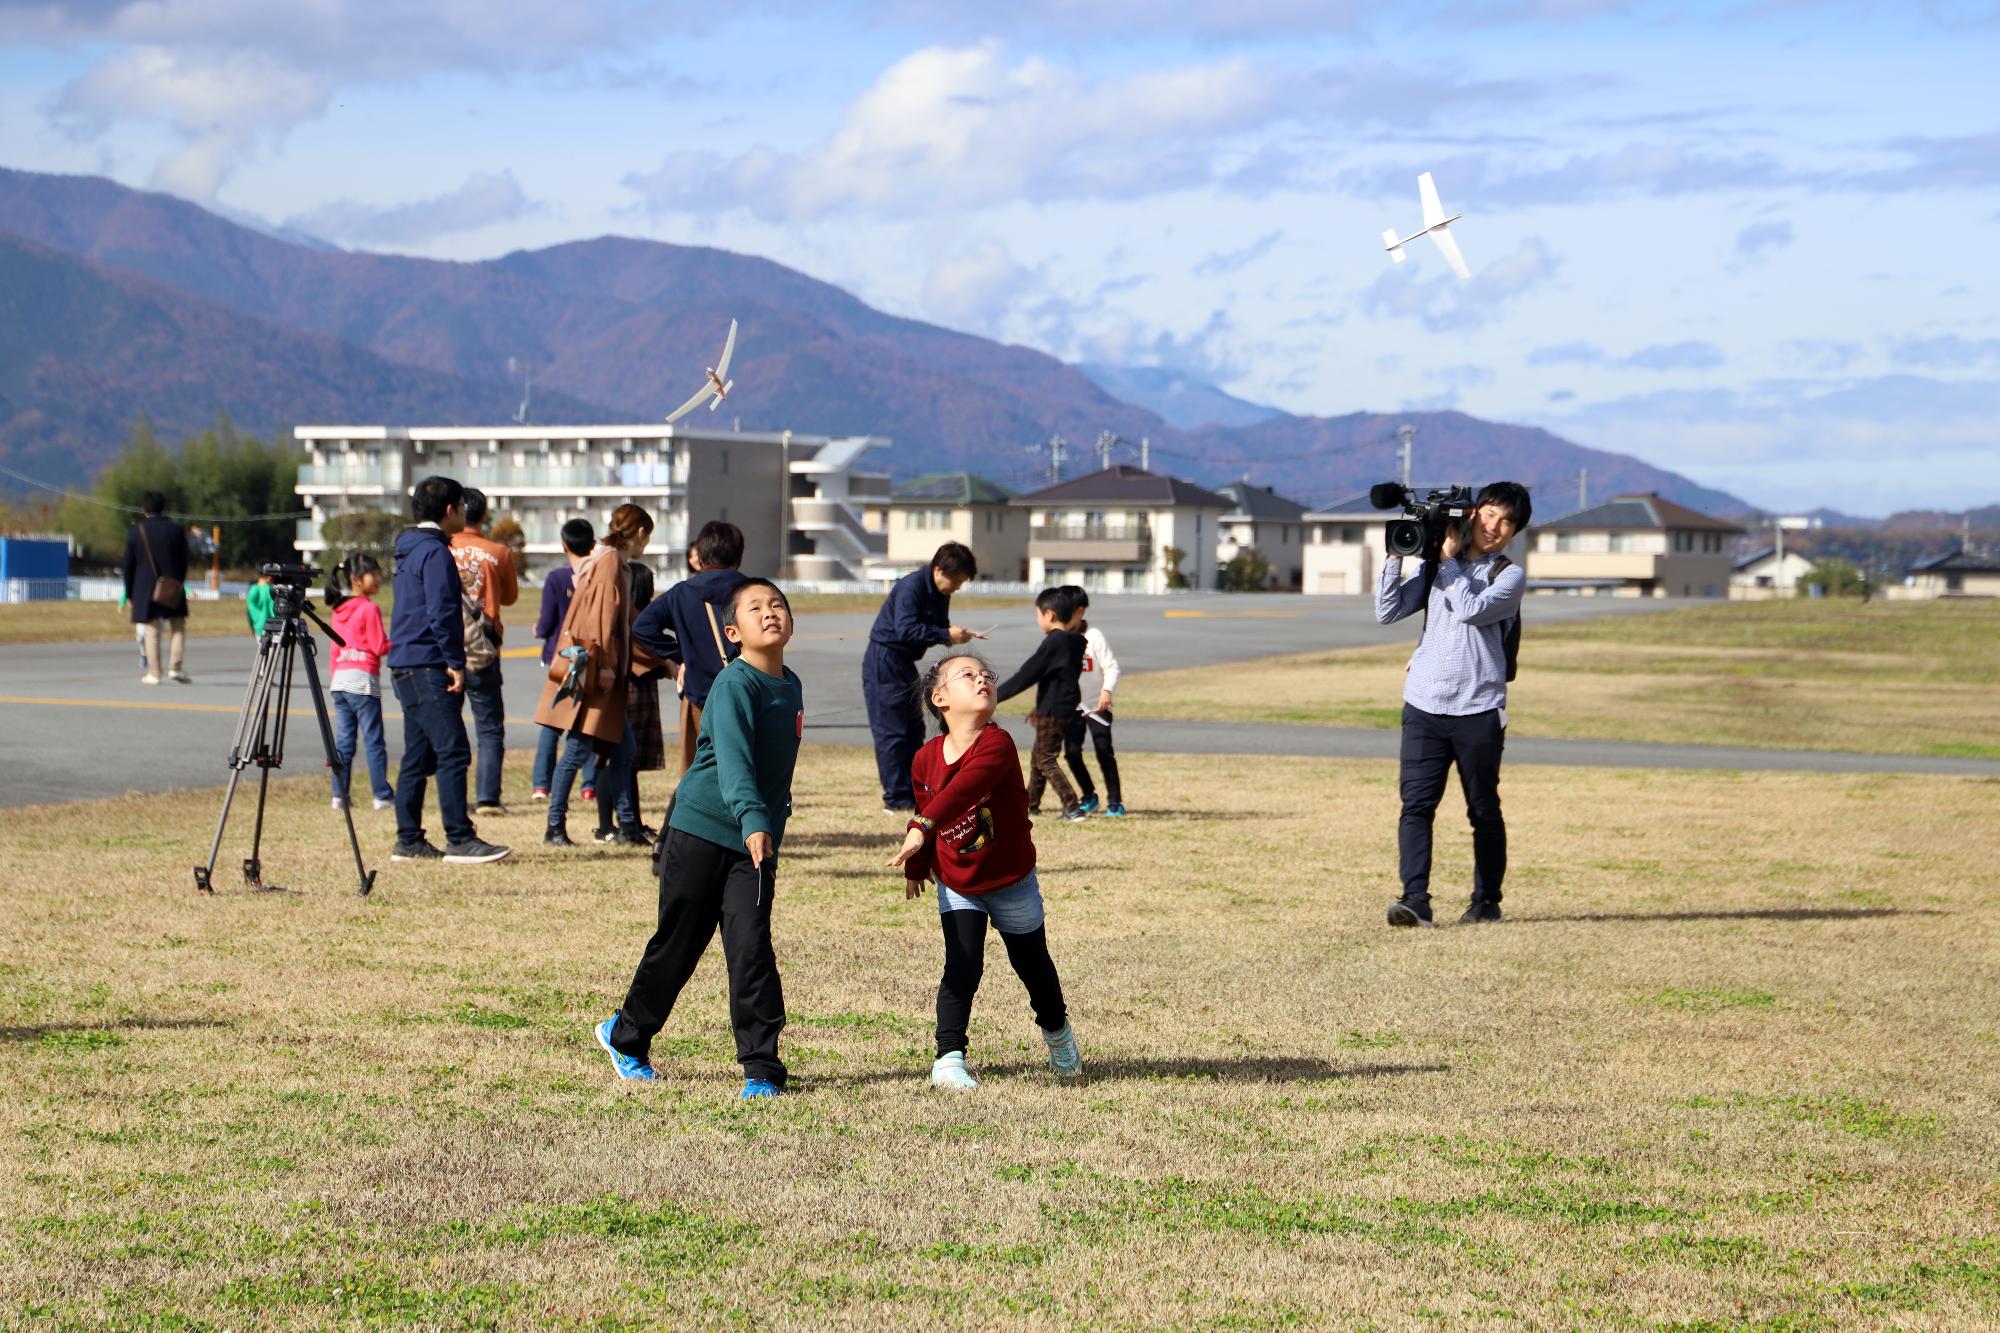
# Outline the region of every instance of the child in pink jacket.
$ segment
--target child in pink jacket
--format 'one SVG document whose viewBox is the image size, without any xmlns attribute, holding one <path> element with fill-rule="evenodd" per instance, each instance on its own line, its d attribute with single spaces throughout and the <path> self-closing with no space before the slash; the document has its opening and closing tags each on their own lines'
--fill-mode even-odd
<svg viewBox="0 0 2000 1333">
<path fill-rule="evenodd" d="M 336 748 L 342 765 L 333 774 L 332 808 L 341 809 L 348 798 L 351 770 L 356 751 L 357 729 L 366 751 L 376 811 L 390 807 L 395 796 L 388 777 L 382 717 L 380 665 L 391 646 L 380 611 L 372 599 L 382 583 L 379 562 L 367 553 L 354 553 L 345 559 L 330 578 L 324 594 L 334 628 L 347 643 L 332 649 L 330 692 L 334 715 Z M 344 575 L 352 593 L 343 593 L 339 587 Z"/>
</svg>

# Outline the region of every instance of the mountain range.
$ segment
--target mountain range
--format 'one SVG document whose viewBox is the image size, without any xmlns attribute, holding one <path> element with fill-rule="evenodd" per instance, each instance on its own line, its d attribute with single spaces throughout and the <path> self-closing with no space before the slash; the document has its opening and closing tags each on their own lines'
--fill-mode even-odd
<svg viewBox="0 0 2000 1333">
<path fill-rule="evenodd" d="M 733 317 L 741 323 L 731 407 L 741 428 L 892 437 L 880 460 L 896 476 L 963 468 L 1021 487 L 1047 474 L 1031 449 L 1058 432 L 1071 442 L 1074 475 L 1103 431 L 1152 447 L 1156 467 L 1213 485 L 1243 476 L 1310 504 L 1347 496 L 1393 473 L 1397 424 L 1418 428 L 1416 480 L 1473 481 L 1506 475 L 1545 492 L 1544 514 L 1573 509 L 1579 471 L 1588 467 L 1592 497 L 1645 489 L 1714 514 L 1749 512 L 1745 501 L 1628 456 L 1585 447 L 1538 429 L 1492 423 L 1454 412 L 1301 417 L 1257 406 L 1159 368 L 1074 367 L 1046 354 L 878 311 L 841 289 L 764 259 L 719 250 L 608 236 L 467 264 L 325 248 L 271 236 L 169 196 L 129 189 L 103 178 L 0 171 L 0 459 L 48 482 L 81 484 L 116 453 L 143 412 L 168 439 L 206 427 L 223 410 L 242 428 L 266 432 L 305 422 L 480 424 L 508 421 L 521 394 L 509 367 L 531 370 L 537 422 L 656 420 L 695 385 Z"/>
</svg>

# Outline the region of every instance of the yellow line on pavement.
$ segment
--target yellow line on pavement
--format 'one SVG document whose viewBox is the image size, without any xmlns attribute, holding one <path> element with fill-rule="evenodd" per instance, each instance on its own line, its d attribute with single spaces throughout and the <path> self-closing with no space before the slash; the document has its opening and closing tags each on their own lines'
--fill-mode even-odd
<svg viewBox="0 0 2000 1333">
<path fill-rule="evenodd" d="M 1163 612 L 1163 617 L 1173 619 L 1212 618 L 1239 619 L 1248 618 L 1296 618 L 1299 613 L 1291 610 L 1268 611 L 1260 610 L 1216 611 L 1193 609 L 1170 609 Z"/>
</svg>

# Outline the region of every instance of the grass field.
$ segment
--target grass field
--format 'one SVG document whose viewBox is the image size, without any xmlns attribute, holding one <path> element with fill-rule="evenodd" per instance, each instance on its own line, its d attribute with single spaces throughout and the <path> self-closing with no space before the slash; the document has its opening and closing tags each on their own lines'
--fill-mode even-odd
<svg viewBox="0 0 2000 1333">
<path fill-rule="evenodd" d="M 615 1006 L 652 920 L 653 890 L 638 856 L 535 846 L 532 814 L 483 824 L 522 849 L 513 862 L 472 871 L 382 863 L 374 897 L 355 896 L 320 783 L 295 779 L 278 790 L 266 875 L 294 891 L 196 898 L 187 869 L 207 851 L 214 792 L 0 813 L 0 1323 L 75 1328 L 884 1326 L 1810 1329 L 1992 1327 L 2000 1318 L 2000 876 L 1993 780 L 1510 769 L 1505 782 L 1514 858 L 1506 925 L 1394 933 L 1380 923 L 1393 869 L 1394 767 L 1371 762 L 1131 756 L 1125 766 L 1132 819 L 1037 828 L 1052 940 L 1088 1065 L 1082 1086 L 1053 1087 L 1020 991 L 995 944 L 972 1034 L 978 1093 L 940 1095 L 924 1083 L 939 952 L 932 900 L 909 903 L 879 864 L 896 843 L 863 750 L 811 748 L 803 756 L 776 907 L 795 1092 L 773 1105 L 740 1106 L 717 957 L 707 960 L 655 1049 L 661 1084 L 615 1085 L 587 1029 Z M 1466 832 L 1448 803 L 1438 881 L 1467 883 Z M 388 817 L 362 815 L 370 855 L 387 852 Z"/>
<path fill-rule="evenodd" d="M 2000 601 L 1724 603 L 1702 608 L 1538 627 L 1532 599 L 1526 606 L 1518 679 L 1510 692 L 1510 730 L 1535 736 L 2000 758 Z M 1411 646 L 1286 655 L 1224 668 L 1195 668 L 1127 675 L 1118 690 L 1118 709 L 1127 715 L 1391 728 L 1399 725 L 1403 669 Z"/>
<path fill-rule="evenodd" d="M 133 638 L 133 630 L 125 611 L 115 603 L 50 601 L 0 605 L 0 645 L 28 643 L 125 641 Z M 192 637 L 250 635 L 241 597 L 212 601 L 196 601 L 192 604 L 186 631 Z M 799 613 L 872 612 L 880 608 L 882 597 L 874 594 L 801 594 L 793 599 Z M 962 596 L 952 599 L 961 614 L 1030 605 L 1031 598 Z M 527 588 L 510 616 L 515 638 L 531 632 L 540 593 L 538 588 Z M 392 594 L 386 586 L 376 599 L 386 618 L 394 607 Z"/>
</svg>

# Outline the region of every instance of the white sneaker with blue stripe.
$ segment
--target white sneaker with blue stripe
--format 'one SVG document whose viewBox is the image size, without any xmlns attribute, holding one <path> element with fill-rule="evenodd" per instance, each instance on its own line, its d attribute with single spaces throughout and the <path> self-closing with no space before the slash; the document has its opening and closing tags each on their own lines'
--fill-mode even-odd
<svg viewBox="0 0 2000 1333">
<path fill-rule="evenodd" d="M 615 1015 L 596 1026 L 594 1030 L 597 1041 L 610 1058 L 620 1079 L 632 1081 L 655 1081 L 656 1075 L 649 1063 L 620 1052 L 612 1046 L 610 1038 L 616 1021 Z"/>
<path fill-rule="evenodd" d="M 952 1051 L 935 1059 L 930 1078 L 933 1087 L 956 1090 L 972 1090 L 980 1086 L 966 1067 L 966 1060 L 964 1051 Z"/>
</svg>

